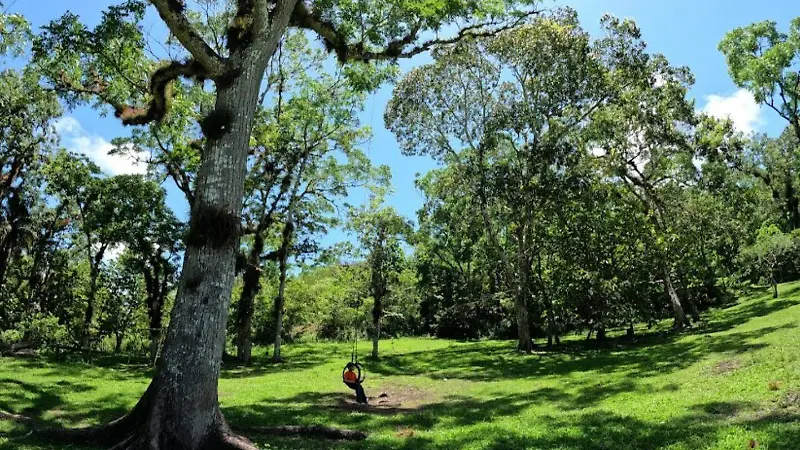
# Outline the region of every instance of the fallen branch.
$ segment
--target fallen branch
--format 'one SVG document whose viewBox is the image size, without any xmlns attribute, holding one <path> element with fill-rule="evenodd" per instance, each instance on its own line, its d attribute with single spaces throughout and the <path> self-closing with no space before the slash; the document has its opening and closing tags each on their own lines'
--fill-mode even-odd
<svg viewBox="0 0 800 450">
<path fill-rule="evenodd" d="M 28 417 L 3 411 L 0 410 L 0 420 L 10 421 L 14 422 L 23 423 L 28 423 L 32 422 L 32 419 Z"/>
<path fill-rule="evenodd" d="M 364 440 L 368 437 L 367 433 L 361 431 L 335 428 L 318 425 L 310 426 L 286 426 L 264 427 L 252 427 L 241 429 L 237 427 L 237 432 L 243 432 L 262 435 L 283 436 L 296 436 L 338 440 L 352 440 L 350 441 Z"/>
</svg>

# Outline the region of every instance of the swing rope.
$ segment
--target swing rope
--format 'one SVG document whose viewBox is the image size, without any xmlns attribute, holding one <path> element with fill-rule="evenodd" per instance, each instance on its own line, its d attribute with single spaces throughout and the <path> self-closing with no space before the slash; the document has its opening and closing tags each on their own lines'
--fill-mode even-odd
<svg viewBox="0 0 800 450">
<path fill-rule="evenodd" d="M 354 328 L 353 332 L 354 336 L 353 341 L 353 347 L 351 353 L 351 362 L 357 364 L 358 364 L 358 351 L 357 347 L 358 341 L 358 332 Z"/>
</svg>

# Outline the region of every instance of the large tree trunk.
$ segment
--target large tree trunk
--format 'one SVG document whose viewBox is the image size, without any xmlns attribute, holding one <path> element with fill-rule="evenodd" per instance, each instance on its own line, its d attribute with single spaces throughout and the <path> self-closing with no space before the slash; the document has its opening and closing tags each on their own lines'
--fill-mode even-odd
<svg viewBox="0 0 800 450">
<path fill-rule="evenodd" d="M 115 449 L 178 450 L 195 450 L 239 448 L 255 448 L 245 440 L 233 436 L 219 409 L 217 387 L 224 347 L 227 316 L 235 273 L 248 146 L 261 80 L 267 60 L 265 55 L 260 61 L 248 61 L 242 71 L 228 86 L 218 86 L 215 114 L 224 118 L 218 138 L 209 140 L 198 175 L 181 279 L 157 371 L 149 387 L 137 405 L 127 416 L 104 427 L 56 433 L 56 437 L 67 437 L 82 443 L 113 445 Z"/>
<path fill-rule="evenodd" d="M 675 321 L 674 322 L 674 327 L 680 329 L 686 325 L 686 316 L 679 297 L 674 287 L 670 271 L 666 264 L 663 264 L 662 270 L 665 287 L 666 292 L 670 300 L 673 309 Z"/>
<path fill-rule="evenodd" d="M 221 436 L 226 427 L 218 408 L 217 385 L 224 346 L 228 310 L 234 277 L 246 165 L 247 151 L 263 68 L 250 65 L 231 85 L 218 90 L 215 112 L 231 118 L 226 132 L 218 139 L 211 141 L 204 151 L 204 159 L 198 174 L 196 192 L 181 279 L 157 374 L 150 387 L 152 394 L 143 429 L 151 448 L 183 450 L 209 448 L 209 443 Z"/>
</svg>

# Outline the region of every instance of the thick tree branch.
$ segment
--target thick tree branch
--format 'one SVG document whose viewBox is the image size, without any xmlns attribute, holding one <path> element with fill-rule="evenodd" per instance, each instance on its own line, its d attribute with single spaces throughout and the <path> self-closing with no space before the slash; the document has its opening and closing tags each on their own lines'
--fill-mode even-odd
<svg viewBox="0 0 800 450">
<path fill-rule="evenodd" d="M 56 91 L 63 91 L 81 94 L 89 94 L 97 97 L 114 108 L 116 117 L 121 118 L 124 125 L 143 125 L 148 123 L 161 121 L 166 115 L 169 109 L 171 98 L 171 83 L 180 77 L 193 78 L 200 80 L 208 78 L 208 73 L 196 60 L 189 60 L 184 62 L 174 61 L 154 71 L 149 84 L 149 92 L 150 98 L 146 107 L 138 107 L 126 104 L 116 100 L 109 95 L 105 81 L 98 77 L 89 84 L 81 84 L 68 79 L 65 75 L 54 82 Z"/>
<path fill-rule="evenodd" d="M 184 13 L 185 5 L 184 0 L 150 0 L 157 10 L 162 19 L 168 27 L 170 31 L 199 64 L 205 69 L 210 76 L 216 76 L 225 73 L 225 61 L 208 44 L 193 27 Z"/>
<path fill-rule="evenodd" d="M 352 44 L 347 42 L 347 37 L 336 28 L 335 24 L 323 18 L 319 11 L 314 11 L 305 1 L 299 0 L 292 15 L 290 24 L 296 27 L 313 31 L 323 40 L 328 50 L 335 53 L 340 62 L 353 61 L 387 60 L 403 58 L 409 58 L 442 45 L 452 44 L 466 38 L 475 38 L 493 36 L 503 31 L 516 27 L 532 16 L 539 14 L 539 10 L 532 10 L 521 14 L 512 21 L 506 22 L 495 19 L 464 27 L 453 37 L 444 39 L 436 38 L 427 40 L 409 48 L 417 39 L 422 27 L 421 21 L 413 25 L 405 36 L 388 42 L 384 48 L 379 50 L 367 50 L 362 43 Z"/>
</svg>

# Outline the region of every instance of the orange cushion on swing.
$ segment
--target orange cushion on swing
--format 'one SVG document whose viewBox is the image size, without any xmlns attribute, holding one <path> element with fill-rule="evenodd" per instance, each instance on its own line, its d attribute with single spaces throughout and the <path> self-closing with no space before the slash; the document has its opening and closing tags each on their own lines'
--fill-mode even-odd
<svg viewBox="0 0 800 450">
<path fill-rule="evenodd" d="M 344 373 L 343 378 L 345 382 L 354 383 L 358 381 L 358 377 L 355 372 L 351 371 L 353 370 L 349 370 Z"/>
</svg>

